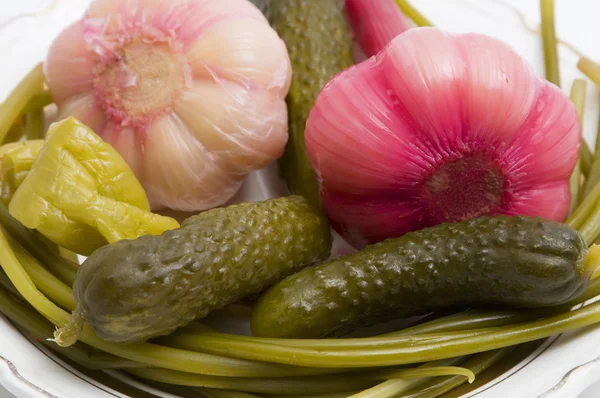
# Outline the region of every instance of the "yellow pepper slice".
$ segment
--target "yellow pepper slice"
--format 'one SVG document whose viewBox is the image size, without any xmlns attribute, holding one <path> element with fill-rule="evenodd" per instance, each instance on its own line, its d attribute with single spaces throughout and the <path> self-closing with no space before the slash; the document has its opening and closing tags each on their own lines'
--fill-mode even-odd
<svg viewBox="0 0 600 398">
<path fill-rule="evenodd" d="M 106 143 L 88 127 L 72 117 L 51 126 L 44 144 L 27 176 L 14 194 L 9 206 L 10 214 L 27 227 L 39 231 L 54 243 L 79 254 L 88 255 L 100 246 L 123 239 L 134 239 L 145 234 L 159 234 L 167 230 L 178 228 L 179 224 L 174 219 L 151 213 L 147 197 L 142 187 L 126 163 L 113 147 Z"/>
</svg>

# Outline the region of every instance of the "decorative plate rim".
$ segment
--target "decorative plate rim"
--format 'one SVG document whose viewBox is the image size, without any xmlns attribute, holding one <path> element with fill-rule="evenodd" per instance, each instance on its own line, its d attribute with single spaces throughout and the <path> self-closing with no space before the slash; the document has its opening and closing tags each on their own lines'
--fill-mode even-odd
<svg viewBox="0 0 600 398">
<path fill-rule="evenodd" d="M 581 383 L 576 386 L 574 381 L 579 374 L 583 374 L 600 365 L 600 355 L 594 359 L 577 365 L 568 370 L 557 383 L 541 394 L 537 395 L 538 398 L 566 398 L 568 393 L 578 391 L 579 393 L 600 379 L 600 371 L 597 377 L 582 387 Z M 557 335 L 549 338 L 522 361 L 501 375 L 465 396 L 470 397 L 478 396 L 484 392 L 491 389 L 525 369 L 536 361 L 542 361 L 545 353 L 553 347 L 564 335 Z M 24 376 L 11 359 L 0 353 L 0 362 L 5 363 L 10 372 L 0 372 L 0 385 L 6 385 L 11 382 L 10 377 L 42 398 L 59 398 L 40 386 L 29 378 Z M 0 25 L 0 32 L 13 27 L 21 22 L 26 20 L 47 17 L 51 14 L 57 14 L 57 9 L 68 3 L 73 5 L 77 3 L 80 5 L 79 0 L 47 0 L 45 4 L 41 5 L 37 11 L 19 14 L 14 16 Z M 80 372 L 74 369 L 70 369 L 62 363 L 49 356 L 46 352 L 48 349 L 33 343 L 24 335 L 20 334 L 22 338 L 28 340 L 59 366 L 68 371 L 77 377 L 86 381 L 83 374 L 79 375 Z M 93 383 L 89 383 L 104 393 L 114 396 L 119 396 L 98 387 Z M 0 314 L 0 321 L 6 321 L 12 327 L 19 331 L 10 321 Z M 562 54 L 573 52 L 572 48 L 564 47 Z M 64 17 L 70 14 L 63 9 L 59 16 Z M 573 345 L 571 340 L 580 338 L 576 336 L 566 336 Z M 470 4 L 470 0 L 464 0 L 463 3 Z M 497 3 L 502 0 L 488 0 Z M 519 18 L 524 17 L 520 14 Z M 0 330 L 2 323 L 0 322 Z"/>
</svg>

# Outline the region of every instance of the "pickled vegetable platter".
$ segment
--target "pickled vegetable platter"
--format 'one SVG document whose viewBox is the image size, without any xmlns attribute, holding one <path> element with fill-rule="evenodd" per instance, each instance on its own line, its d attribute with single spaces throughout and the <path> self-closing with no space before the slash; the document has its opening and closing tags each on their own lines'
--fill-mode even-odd
<svg viewBox="0 0 600 398">
<path fill-rule="evenodd" d="M 505 45 L 482 35 L 449 34 L 438 28 L 414 28 L 427 22 L 404 2 L 300 2 L 240 1 L 239 8 L 213 5 L 201 12 L 201 2 L 160 2 L 96 1 L 81 20 L 56 38 L 42 67 L 34 69 L 2 105 L 9 128 L 2 150 L 3 299 L 0 309 L 17 326 L 68 362 L 84 369 L 111 370 L 181 396 L 441 396 L 481 382 L 503 364 L 517 361 L 534 341 L 598 322 L 594 304 L 578 306 L 597 295 L 595 272 L 598 263 L 594 150 L 581 140 L 585 90 L 595 90 L 589 80 L 574 83 L 570 98 L 557 91 L 556 62 L 548 48 L 547 82 Z M 269 155 L 269 172 L 279 172 L 289 192 L 277 192 L 275 200 L 235 194 L 240 183 L 251 183 Z M 68 73 L 68 60 L 90 63 L 90 78 Z M 414 67 L 428 84 L 404 97 Z M 234 334 L 225 326 L 236 318 L 250 324 L 250 335 Z M 244 40 L 230 35 L 229 19 L 246 25 Z M 499 91 L 493 72 L 483 82 L 474 78 L 495 69 L 505 72 L 497 78 L 509 86 Z M 374 28 L 377 16 L 387 15 L 386 35 Z M 594 79 L 594 64 L 584 58 L 580 69 Z M 452 83 L 473 84 L 468 92 L 453 91 Z M 447 112 L 457 97 L 466 105 Z M 322 69 L 306 67 L 306 54 Z M 450 77 L 439 71 L 438 64 L 454 70 Z M 170 81 L 181 64 L 184 78 Z M 216 40 L 228 49 L 214 55 Z M 468 53 L 475 44 L 490 52 Z M 74 254 L 90 256 L 80 266 Z M 274 56 L 256 60 L 260 50 Z M 318 35 L 333 36 L 324 46 Z M 397 320 L 371 330 L 363 327 Z M 407 169 L 409 156 L 417 168 Z M 449 49 L 440 55 L 439 42 Z M 102 16 L 105 26 L 94 25 Z"/>
</svg>

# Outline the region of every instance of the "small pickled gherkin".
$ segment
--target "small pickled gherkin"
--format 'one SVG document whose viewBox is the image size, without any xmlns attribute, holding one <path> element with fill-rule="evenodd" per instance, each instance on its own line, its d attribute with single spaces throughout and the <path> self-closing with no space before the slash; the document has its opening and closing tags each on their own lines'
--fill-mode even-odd
<svg viewBox="0 0 600 398">
<path fill-rule="evenodd" d="M 100 246 L 122 239 L 132 239 L 145 234 L 157 234 L 180 226 L 174 219 L 151 213 L 147 197 L 142 187 L 125 161 L 112 146 L 106 143 L 89 128 L 74 118 L 68 118 L 51 126 L 46 139 L 37 156 L 25 158 L 30 162 L 19 170 L 24 178 L 14 194 L 7 188 L 7 195 L 12 195 L 9 206 L 10 214 L 28 228 L 36 229 L 54 243 L 76 253 L 88 255 Z"/>
<path fill-rule="evenodd" d="M 315 173 L 306 155 L 304 136 L 306 122 L 317 96 L 326 83 L 336 74 L 354 64 L 352 49 L 353 43 L 350 31 L 344 16 L 343 0 L 253 0 L 254 4 L 262 11 L 287 46 L 293 71 L 292 81 L 287 98 L 289 126 L 289 139 L 283 156 L 280 160 L 280 166 L 287 185 L 292 193 L 303 195 L 316 207 L 320 207 L 318 182 Z"/>
<path fill-rule="evenodd" d="M 98 249 L 80 267 L 74 286 L 76 308 L 67 326 L 56 333 L 56 340 L 60 345 L 67 346 L 75 341 L 85 321 L 104 340 L 126 343 L 142 342 L 150 338 L 170 333 L 177 328 L 264 289 L 304 267 L 328 258 L 332 241 L 327 221 L 301 196 L 291 196 L 255 203 L 247 203 L 211 210 L 186 220 L 179 229 L 168 231 L 159 236 L 144 236 L 134 240 L 123 240 Z"/>
<path fill-rule="evenodd" d="M 587 286 L 595 264 L 587 260 L 588 247 L 582 236 L 567 225 L 538 218 L 498 216 L 478 218 L 459 223 L 443 224 L 413 232 L 369 246 L 360 251 L 296 273 L 273 287 L 262 296 L 253 310 L 251 329 L 255 336 L 285 338 L 317 338 L 333 334 L 342 335 L 361 327 L 395 318 L 419 315 L 451 308 L 477 308 L 492 306 L 535 308 L 562 304 L 576 298 Z"/>
</svg>

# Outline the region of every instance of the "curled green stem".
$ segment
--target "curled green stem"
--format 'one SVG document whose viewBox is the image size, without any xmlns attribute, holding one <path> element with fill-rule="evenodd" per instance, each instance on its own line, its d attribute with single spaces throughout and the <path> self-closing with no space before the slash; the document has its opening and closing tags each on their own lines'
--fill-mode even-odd
<svg viewBox="0 0 600 398">
<path fill-rule="evenodd" d="M 589 246 L 590 245 L 593 244 L 600 234 L 600 200 L 597 200 L 595 204 L 594 208 L 591 213 L 579 228 L 577 229 Z"/>
<path fill-rule="evenodd" d="M 580 201 L 581 189 L 581 181 L 582 165 L 584 162 L 582 154 L 584 153 L 584 148 L 588 148 L 583 140 L 579 159 L 570 178 L 571 204 L 569 213 L 572 214 L 576 209 Z M 587 85 L 585 81 L 581 79 L 576 79 L 573 83 L 570 96 L 579 117 L 581 124 L 583 124 L 583 115 L 585 107 L 585 101 Z M 589 154 L 589 147 L 587 151 Z"/>
<path fill-rule="evenodd" d="M 44 78 L 42 64 L 39 64 L 25 77 L 11 93 L 4 103 L 0 107 L 0 143 L 3 143 L 8 132 L 13 124 L 22 113 L 24 109 L 33 97 L 44 92 Z"/>
<path fill-rule="evenodd" d="M 68 310 L 74 309 L 75 305 L 72 290 L 66 285 L 56 278 L 46 269 L 28 252 L 23 248 L 11 237 L 7 234 L 7 239 L 16 256 L 32 279 L 35 285 L 46 295 L 52 295 L 57 303 L 62 307 Z"/>
<path fill-rule="evenodd" d="M 252 337 L 208 331 L 194 332 L 181 332 L 159 338 L 157 341 L 165 345 L 183 349 L 190 349 L 201 352 L 210 349 L 210 345 L 219 344 L 225 341 L 235 341 L 239 343 L 256 344 L 266 344 L 278 346 L 293 347 L 316 350 L 326 350 L 330 349 L 341 350 L 352 350 L 366 348 L 404 345 L 410 346 L 420 342 L 436 341 L 437 342 L 468 337 L 497 331 L 500 329 L 492 327 L 473 330 L 460 330 L 452 332 L 412 335 L 384 335 L 367 338 L 319 339 L 297 339 Z"/>
<path fill-rule="evenodd" d="M 205 397 L 208 398 L 259 398 L 258 396 L 251 394 L 242 392 L 213 389 L 205 388 L 192 388 L 197 391 Z"/>
<path fill-rule="evenodd" d="M 27 113 L 36 110 L 42 109 L 54 102 L 54 100 L 50 92 L 46 88 L 37 94 L 33 95 L 23 110 L 23 113 Z"/>
<path fill-rule="evenodd" d="M 555 28 L 554 7 L 554 0 L 540 0 L 542 33 L 544 52 L 546 75 L 546 79 L 552 83 L 560 87 L 560 78 L 557 42 Z"/>
<path fill-rule="evenodd" d="M 463 376 L 454 376 L 453 377 L 437 378 L 420 386 L 418 390 L 414 390 L 405 394 L 401 394 L 396 397 L 409 398 L 436 398 L 454 389 L 467 381 Z M 501 349 L 482 353 L 474 356 L 462 365 L 473 372 L 476 376 L 488 369 L 512 351 L 513 347 L 508 347 Z"/>
<path fill-rule="evenodd" d="M 30 111 L 25 114 L 25 138 L 29 140 L 40 139 L 44 138 L 44 127 L 45 125 L 44 112 L 42 108 L 38 108 Z"/>
<path fill-rule="evenodd" d="M 596 136 L 596 150 L 593 157 L 592 164 L 590 171 L 587 177 L 583 196 L 586 198 L 592 194 L 594 199 L 597 199 L 600 195 L 596 190 L 597 185 L 600 181 L 600 119 L 600 113 L 599 111 L 598 130 Z"/>
<path fill-rule="evenodd" d="M 138 377 L 164 383 L 195 387 L 201 387 L 230 390 L 234 390 L 262 394 L 312 395 L 331 393 L 344 392 L 349 390 L 369 388 L 376 383 L 373 379 L 358 375 L 318 376 L 307 378 L 298 377 L 294 378 L 236 378 L 200 375 L 185 372 L 154 368 L 142 368 L 138 369 L 127 369 L 128 372 Z"/>
<path fill-rule="evenodd" d="M 580 71 L 593 81 L 596 85 L 600 86 L 600 66 L 588 58 L 582 57 L 579 61 L 577 65 Z"/>
<path fill-rule="evenodd" d="M 438 372 L 428 373 L 429 370 L 456 364 L 462 362 L 463 358 L 454 358 L 446 360 L 431 362 L 421 365 L 414 369 L 407 369 L 403 372 L 415 372 L 416 377 L 408 379 L 400 377 L 392 377 L 395 375 L 389 372 L 385 375 L 388 380 L 364 391 L 351 395 L 351 398 L 393 398 L 420 385 L 424 384 L 434 376 L 439 377 L 444 375 Z M 458 368 L 463 370 L 462 375 L 467 377 L 470 382 L 474 381 L 475 375 L 471 370 L 464 368 Z"/>
<path fill-rule="evenodd" d="M 581 197 L 581 178 L 582 174 L 581 169 L 581 159 L 578 159 L 569 181 L 571 198 L 569 213 L 570 215 L 573 214 L 577 207 Z"/>
<path fill-rule="evenodd" d="M 435 26 L 422 14 L 407 0 L 395 0 L 398 6 L 404 14 L 412 20 L 416 25 L 420 27 L 429 26 Z"/>
<path fill-rule="evenodd" d="M 581 203 L 577 208 L 566 221 L 568 225 L 575 229 L 580 229 L 585 222 L 589 219 L 597 205 L 600 199 L 600 184 L 596 183 L 592 190 L 586 195 Z M 592 175 L 596 172 L 592 169 Z M 600 162 L 598 162 L 599 167 L 600 166 Z M 589 183 L 592 180 L 588 180 Z M 600 172 L 600 167 L 598 171 Z M 600 174 L 597 176 L 600 177 Z"/>
<path fill-rule="evenodd" d="M 593 160 L 593 156 L 589 147 L 588 143 L 583 138 L 581 145 L 580 155 L 581 165 L 581 170 L 583 175 L 587 178 L 587 177 L 591 171 Z"/>
<path fill-rule="evenodd" d="M 62 257 L 57 249 L 51 247 L 49 243 L 35 232 L 28 229 L 11 216 L 8 209 L 4 203 L 0 203 L 0 223 L 13 238 L 30 253 L 42 263 L 52 274 L 57 276 L 60 280 L 69 286 L 72 286 L 75 278 L 78 265 Z"/>
<path fill-rule="evenodd" d="M 436 360 L 471 354 L 510 346 L 540 339 L 600 322 L 600 303 L 594 303 L 570 312 L 557 314 L 535 321 L 503 328 L 499 331 L 479 334 L 467 337 L 440 341 L 433 340 L 406 345 L 406 341 L 401 341 L 396 345 L 389 343 L 380 348 L 378 339 L 364 339 L 363 345 L 355 349 L 335 349 L 336 342 L 332 342 L 330 347 L 323 349 L 312 349 L 236 340 L 224 338 L 211 338 L 211 345 L 201 343 L 203 351 L 215 354 L 225 354 L 241 358 L 312 367 L 333 367 L 356 368 L 389 366 Z M 194 349 L 194 344 L 198 344 L 198 340 L 182 338 L 182 345 L 189 349 Z"/>
</svg>

